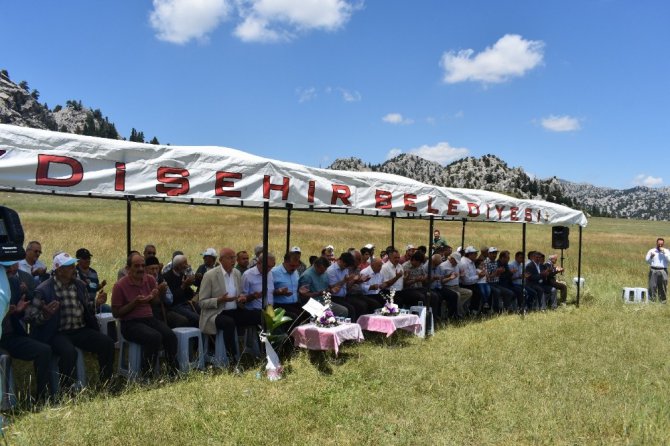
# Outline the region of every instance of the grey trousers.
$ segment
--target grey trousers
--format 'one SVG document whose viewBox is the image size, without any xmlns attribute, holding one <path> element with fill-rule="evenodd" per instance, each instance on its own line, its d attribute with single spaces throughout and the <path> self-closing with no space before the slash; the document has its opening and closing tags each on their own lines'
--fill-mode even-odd
<svg viewBox="0 0 670 446">
<path fill-rule="evenodd" d="M 650 269 L 649 274 L 649 299 L 656 302 L 656 295 L 658 295 L 659 301 L 665 301 L 668 281 L 668 275 L 667 270 L 661 269 Z"/>
</svg>

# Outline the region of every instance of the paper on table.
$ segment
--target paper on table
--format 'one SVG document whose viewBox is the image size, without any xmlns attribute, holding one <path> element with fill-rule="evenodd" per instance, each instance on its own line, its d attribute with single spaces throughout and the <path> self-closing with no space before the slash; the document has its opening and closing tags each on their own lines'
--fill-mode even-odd
<svg viewBox="0 0 670 446">
<path fill-rule="evenodd" d="M 317 316 L 321 314 L 325 310 L 325 306 L 320 303 L 312 298 L 309 299 L 309 300 L 302 308 L 313 316 Z"/>
</svg>

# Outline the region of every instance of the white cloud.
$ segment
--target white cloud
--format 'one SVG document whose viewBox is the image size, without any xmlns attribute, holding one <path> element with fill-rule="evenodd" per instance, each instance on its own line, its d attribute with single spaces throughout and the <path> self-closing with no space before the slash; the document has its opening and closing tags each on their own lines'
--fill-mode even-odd
<svg viewBox="0 0 670 446">
<path fill-rule="evenodd" d="M 654 177 L 650 175 L 640 174 L 635 177 L 634 181 L 634 185 L 652 187 L 659 186 L 663 183 L 663 179 L 659 177 Z"/>
<path fill-rule="evenodd" d="M 340 28 L 348 21 L 357 6 L 345 0 L 237 0 L 239 14 L 243 21 L 236 27 L 234 34 L 243 41 L 250 42 L 270 42 L 290 40 L 298 33 L 316 29 L 330 31 Z"/>
<path fill-rule="evenodd" d="M 338 88 L 338 89 L 342 95 L 343 100 L 346 102 L 359 102 L 362 98 L 361 94 L 357 91 L 353 90 L 349 90 L 342 88 Z"/>
<path fill-rule="evenodd" d="M 542 63 L 543 57 L 544 42 L 523 39 L 520 35 L 512 34 L 507 34 L 502 37 L 492 46 L 477 54 L 471 49 L 447 52 L 443 54 L 440 64 L 445 71 L 443 79 L 444 83 L 455 83 L 467 81 L 473 81 L 485 83 L 499 83 L 507 81 L 512 78 L 522 76 L 528 71 L 536 67 Z"/>
<path fill-rule="evenodd" d="M 153 0 L 153 9 L 150 14 L 149 21 L 159 39 L 178 44 L 183 44 L 193 40 L 203 40 L 224 21 L 233 16 L 234 10 L 238 19 L 233 34 L 241 40 L 247 42 L 267 42 L 288 41 L 300 34 L 312 30 L 334 31 L 345 25 L 353 13 L 362 6 L 362 0 Z"/>
<path fill-rule="evenodd" d="M 315 87 L 309 87 L 305 88 L 297 88 L 296 90 L 296 94 L 297 92 L 299 98 L 298 101 L 300 103 L 311 101 L 317 97 L 317 91 Z"/>
<path fill-rule="evenodd" d="M 447 142 L 440 142 L 433 146 L 423 145 L 419 147 L 408 150 L 407 153 L 419 156 L 430 161 L 433 161 L 443 165 L 450 163 L 458 159 L 465 157 L 469 155 L 469 150 L 466 148 L 459 148 L 453 147 Z M 403 153 L 401 149 L 393 148 L 387 154 L 387 159 L 393 158 Z"/>
<path fill-rule="evenodd" d="M 417 148 L 410 149 L 408 153 L 416 155 L 428 160 L 436 162 L 445 165 L 458 159 L 465 157 L 469 155 L 469 150 L 466 148 L 459 148 L 453 147 L 447 142 L 440 142 L 433 146 L 423 145 Z"/>
<path fill-rule="evenodd" d="M 382 117 L 382 121 L 390 124 L 399 125 L 408 125 L 414 123 L 413 119 L 405 118 L 399 113 L 390 113 Z"/>
<path fill-rule="evenodd" d="M 563 116 L 554 116 L 552 115 L 547 118 L 542 118 L 541 123 L 542 127 L 548 130 L 555 132 L 567 132 L 580 130 L 581 128 L 580 120 L 576 118 L 567 115 Z"/>
<path fill-rule="evenodd" d="M 151 25 L 157 33 L 158 39 L 178 44 L 184 44 L 193 39 L 200 40 L 206 39 L 207 34 L 214 30 L 219 24 L 227 18 L 230 8 L 227 0 L 153 0 L 153 9 L 149 18 Z"/>
<path fill-rule="evenodd" d="M 397 148 L 394 148 L 388 151 L 386 158 L 387 160 L 390 159 L 394 158 L 402 153 L 402 150 Z"/>
</svg>

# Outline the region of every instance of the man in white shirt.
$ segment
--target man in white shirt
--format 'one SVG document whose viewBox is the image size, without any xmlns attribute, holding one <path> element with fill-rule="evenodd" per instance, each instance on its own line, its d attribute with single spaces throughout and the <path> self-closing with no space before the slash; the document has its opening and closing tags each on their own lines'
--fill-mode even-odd
<svg viewBox="0 0 670 446">
<path fill-rule="evenodd" d="M 459 264 L 459 268 L 460 284 L 462 288 L 469 289 L 473 293 L 470 306 L 471 310 L 478 311 L 482 300 L 482 296 L 476 282 L 486 275 L 485 271 L 478 272 L 474 262 L 477 258 L 478 251 L 472 246 L 467 246 L 464 251 L 464 255 Z"/>
<path fill-rule="evenodd" d="M 459 287 L 459 278 L 460 274 L 459 265 L 461 258 L 460 254 L 454 252 L 449 255 L 446 261 L 439 266 L 443 273 L 442 284 L 443 289 L 447 289 L 454 292 L 458 295 L 455 312 L 458 318 L 462 318 L 466 316 L 473 293 L 472 290 L 465 288 Z"/>
<path fill-rule="evenodd" d="M 19 262 L 19 269 L 32 275 L 37 285 L 38 284 L 49 277 L 46 272 L 47 268 L 43 262 L 38 259 L 42 253 L 41 243 L 37 241 L 30 241 L 25 249 L 26 255 L 25 259 Z"/>
<path fill-rule="evenodd" d="M 655 302 L 657 294 L 660 302 L 666 303 L 666 296 L 668 280 L 668 260 L 670 257 L 670 250 L 664 248 L 664 239 L 659 237 L 656 242 L 656 247 L 649 250 L 645 258 L 646 262 L 650 265 L 650 269 L 648 278 L 649 288 L 649 299 Z"/>
<path fill-rule="evenodd" d="M 368 267 L 364 268 L 361 272 L 361 276 L 369 277 L 369 279 L 361 284 L 361 288 L 364 294 L 369 298 L 373 299 L 378 303 L 380 308 L 384 305 L 385 301 L 380 295 L 380 292 L 385 286 L 384 278 L 382 272 L 383 263 L 381 259 L 375 258 Z"/>
</svg>

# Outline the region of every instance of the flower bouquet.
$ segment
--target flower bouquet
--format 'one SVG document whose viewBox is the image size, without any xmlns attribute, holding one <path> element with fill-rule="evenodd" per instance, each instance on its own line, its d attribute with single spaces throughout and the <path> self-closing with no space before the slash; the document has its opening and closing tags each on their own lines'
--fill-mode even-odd
<svg viewBox="0 0 670 446">
<path fill-rule="evenodd" d="M 324 308 L 323 312 L 316 317 L 315 324 L 316 326 L 325 328 L 334 327 L 339 325 L 335 316 L 331 308 L 331 297 L 328 292 L 324 292 Z"/>
<path fill-rule="evenodd" d="M 381 314 L 387 316 L 395 316 L 400 314 L 400 311 L 398 305 L 394 303 L 394 298 L 395 290 L 391 289 L 389 296 L 386 299 L 387 301 L 381 309 Z"/>
</svg>

